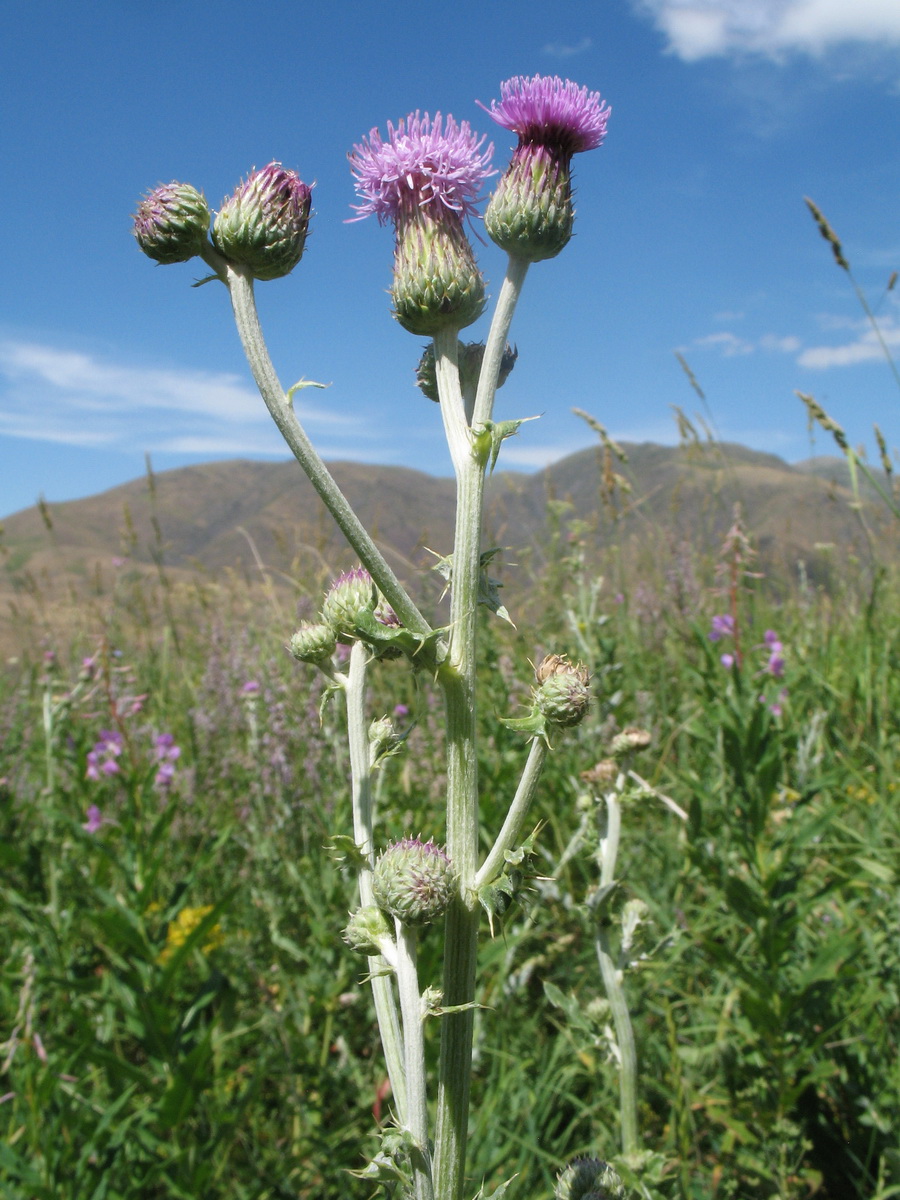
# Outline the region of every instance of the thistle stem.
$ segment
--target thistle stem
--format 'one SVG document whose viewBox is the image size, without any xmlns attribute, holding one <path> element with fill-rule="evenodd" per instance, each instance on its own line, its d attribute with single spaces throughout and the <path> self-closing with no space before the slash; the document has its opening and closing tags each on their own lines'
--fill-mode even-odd
<svg viewBox="0 0 900 1200">
<path fill-rule="evenodd" d="M 532 740 L 527 761 L 515 795 L 500 832 L 493 846 L 477 874 L 475 880 L 476 889 L 493 881 L 502 870 L 507 852 L 513 849 L 520 839 L 531 803 L 536 793 L 547 752 L 547 742 L 540 736 Z"/>
<path fill-rule="evenodd" d="M 459 898 L 450 906 L 446 919 L 443 994 L 445 1006 L 468 1005 L 474 1000 L 478 922 L 477 904 L 473 889 L 477 860 L 479 819 L 476 735 L 476 636 L 484 466 L 474 455 L 460 390 L 457 360 L 458 336 L 455 330 L 447 330 L 434 338 L 436 371 L 441 407 L 457 481 L 457 510 L 451 581 L 451 613 L 449 654 L 439 677 L 445 694 L 447 734 L 447 848 L 460 884 Z M 442 1016 L 434 1170 L 435 1193 L 438 1200 L 459 1200 L 464 1186 L 473 1027 L 472 1008 Z"/>
<path fill-rule="evenodd" d="M 428 1132 L 428 1118 L 426 1088 L 423 1021 L 424 1017 L 418 981 L 416 931 L 395 918 L 397 951 L 398 955 L 397 976 L 402 1016 L 406 1074 L 409 1101 L 406 1118 L 403 1124 L 412 1136 L 415 1146 L 411 1154 L 413 1175 L 416 1200 L 434 1200 Z"/>
<path fill-rule="evenodd" d="M 358 872 L 358 887 L 360 904 L 365 907 L 375 905 L 373 886 L 374 846 L 370 764 L 365 705 L 368 651 L 362 642 L 355 642 L 351 649 L 348 674 L 342 678 L 347 709 L 354 841 L 367 862 Z M 401 1123 L 407 1120 L 407 1087 L 405 1074 L 403 1042 L 397 1005 L 390 976 L 386 974 L 386 963 L 380 956 L 369 956 L 368 962 L 377 1022 L 394 1100 Z"/>
<path fill-rule="evenodd" d="M 228 286 L 235 319 L 243 348 L 259 391 L 275 423 L 292 452 L 349 543 L 405 626 L 425 639 L 432 633 L 430 626 L 398 579 L 351 507 L 307 436 L 297 417 L 291 400 L 284 392 L 270 358 L 259 322 L 255 301 L 252 276 L 222 260 L 218 273 Z"/>
<path fill-rule="evenodd" d="M 510 255 L 505 276 L 492 318 L 481 369 L 472 423 L 473 427 L 482 426 L 491 419 L 493 407 L 502 360 L 515 310 L 529 265 L 528 261 Z"/>
<path fill-rule="evenodd" d="M 623 985 L 623 971 L 616 963 L 612 955 L 608 924 L 604 923 L 599 928 L 595 942 L 601 974 L 612 1014 L 620 1060 L 620 1118 L 622 1151 L 625 1156 L 635 1156 L 640 1148 L 637 1112 L 637 1063 L 634 1036 Z M 616 789 L 606 795 L 606 822 L 600 845 L 601 889 L 610 887 L 614 882 L 621 827 L 621 808 L 619 795 L 625 783 L 625 776 L 620 774 L 616 783 Z"/>
</svg>

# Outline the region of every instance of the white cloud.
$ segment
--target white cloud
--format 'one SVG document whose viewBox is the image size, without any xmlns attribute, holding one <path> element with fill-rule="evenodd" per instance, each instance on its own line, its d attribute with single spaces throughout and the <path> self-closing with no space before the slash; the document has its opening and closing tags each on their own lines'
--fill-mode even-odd
<svg viewBox="0 0 900 1200">
<path fill-rule="evenodd" d="M 283 455 L 287 453 L 256 390 L 236 375 L 206 371 L 151 368 L 107 361 L 89 353 L 67 350 L 41 343 L 8 339 L 0 341 L 0 434 L 83 447 L 171 451 L 181 453 L 241 453 Z M 295 406 L 303 423 L 335 431 L 352 429 L 354 437 L 366 436 L 357 419 L 303 402 L 309 390 L 295 394 Z"/>
<path fill-rule="evenodd" d="M 669 50 L 687 62 L 742 52 L 777 57 L 790 51 L 818 55 L 835 46 L 852 42 L 877 46 L 900 45 L 900 3 L 896 0 L 634 0 L 638 11 L 646 13 L 667 39 Z"/>
<path fill-rule="evenodd" d="M 576 43 L 554 42 L 546 44 L 543 48 L 544 53 L 556 58 L 566 58 L 578 55 L 586 52 L 592 48 L 593 44 L 592 40 L 585 36 Z"/>
<path fill-rule="evenodd" d="M 724 357 L 746 356 L 754 353 L 758 350 L 777 353 L 792 354 L 797 352 L 801 346 L 800 340 L 793 336 L 780 336 L 772 334 L 766 334 L 754 341 L 742 338 L 728 331 L 722 331 L 695 339 L 691 346 L 703 349 L 718 349 Z"/>
<path fill-rule="evenodd" d="M 814 369 L 826 369 L 839 366 L 849 366 L 877 360 L 885 361 L 885 352 L 874 330 L 868 325 L 855 340 L 841 345 L 809 347 L 800 354 L 797 360 L 799 366 Z M 881 336 L 889 349 L 900 349 L 900 327 L 888 319 L 883 319 L 880 323 Z"/>
</svg>

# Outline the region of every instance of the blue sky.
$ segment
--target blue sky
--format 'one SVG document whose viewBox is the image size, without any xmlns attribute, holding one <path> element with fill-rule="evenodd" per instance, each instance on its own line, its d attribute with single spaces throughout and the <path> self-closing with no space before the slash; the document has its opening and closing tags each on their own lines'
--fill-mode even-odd
<svg viewBox="0 0 900 1200">
<path fill-rule="evenodd" d="M 412 385 L 421 345 L 389 316 L 392 233 L 372 220 L 347 225 L 355 197 L 345 154 L 372 128 L 416 110 L 449 112 L 490 136 L 498 169 L 508 161 L 511 139 L 475 105 L 499 97 L 499 82 L 516 74 L 559 74 L 600 92 L 613 107 L 605 146 L 575 158 L 576 236 L 558 259 L 532 267 L 512 332 L 520 352 L 517 368 L 497 400 L 500 418 L 543 415 L 505 445 L 499 465 L 529 471 L 593 442 L 571 408 L 585 408 L 622 440 L 674 442 L 673 404 L 705 416 L 720 437 L 797 459 L 833 449 L 821 433 L 812 447 L 796 389 L 813 393 L 855 440 L 871 443 L 871 424 L 878 421 L 891 445 L 900 445 L 900 394 L 845 275 L 834 264 L 802 201 L 809 194 L 827 214 L 895 352 L 900 353 L 900 289 L 884 290 L 900 259 L 900 7 L 897 0 L 569 0 L 459 0 L 451 6 L 398 4 L 159 0 L 96 0 L 90 5 L 33 0 L 6 10 L 0 56 L 4 93 L 4 285 L 0 307 L 0 513 L 97 492 L 140 474 L 148 451 L 157 470 L 228 457 L 286 458 L 248 376 L 221 285 L 192 289 L 198 264 L 157 267 L 136 250 L 129 218 L 146 189 L 176 179 L 193 183 L 217 206 L 251 168 L 276 158 L 314 184 L 314 218 L 304 260 L 290 278 L 256 286 L 272 356 L 286 386 L 303 377 L 331 385 L 300 396 L 300 414 L 323 456 L 450 471 L 437 411 Z M 500 287 L 504 257 L 490 242 L 477 250 L 491 292 Z M 708 399 L 704 410 L 677 363 L 676 350 L 688 360 Z"/>
</svg>

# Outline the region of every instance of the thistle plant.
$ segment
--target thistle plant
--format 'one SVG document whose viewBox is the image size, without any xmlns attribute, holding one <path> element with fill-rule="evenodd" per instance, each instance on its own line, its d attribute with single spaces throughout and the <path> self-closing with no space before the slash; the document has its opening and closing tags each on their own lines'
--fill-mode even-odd
<svg viewBox="0 0 900 1200">
<path fill-rule="evenodd" d="M 345 922 L 344 937 L 351 949 L 366 955 L 397 1125 L 363 1175 L 416 1200 L 459 1200 L 470 1192 L 465 1172 L 478 940 L 484 908 L 493 919 L 508 902 L 531 803 L 551 741 L 582 720 L 590 702 L 588 672 L 559 653 L 546 657 L 538 669 L 530 714 L 506 721 L 530 742 L 522 774 L 499 831 L 486 831 L 490 850 L 482 860 L 476 742 L 477 622 L 479 605 L 504 613 L 487 568 L 495 551 L 481 548 L 485 476 L 522 421 L 493 421 L 494 396 L 516 361 L 507 339 L 528 266 L 562 251 L 572 233 L 571 157 L 603 143 L 609 111 L 597 95 L 560 78 L 510 79 L 487 112 L 502 127 L 518 134 L 519 145 L 488 206 L 485 230 L 509 259 L 484 344 L 462 345 L 458 335 L 485 312 L 486 288 L 467 229 L 476 223 L 482 189 L 491 175 L 492 147 L 463 120 L 417 112 L 368 134 L 348 155 L 357 192 L 356 221 L 372 215 L 395 230 L 392 312 L 404 330 L 431 339 L 419 367 L 421 389 L 438 403 L 457 482 L 454 545 L 438 564 L 448 584 L 450 611 L 446 625 L 432 624 L 394 573 L 313 447 L 294 411 L 293 396 L 303 383 L 284 390 L 268 354 L 254 303 L 254 283 L 288 274 L 302 257 L 310 216 L 310 188 L 277 161 L 249 175 L 213 218 L 198 190 L 177 182 L 151 192 L 138 208 L 134 231 L 141 249 L 158 262 L 186 261 L 198 255 L 227 289 L 250 371 L 277 426 L 358 558 L 360 565 L 334 582 L 316 619 L 283 634 L 293 657 L 323 672 L 346 706 L 353 830 L 334 834 L 334 844 L 356 871 L 358 906 Z M 443 829 L 383 830 L 376 826 L 372 773 L 402 742 L 387 722 L 368 712 L 367 685 L 373 661 L 404 657 L 412 670 L 428 672 L 443 692 L 446 735 L 446 811 Z M 416 950 L 421 936 L 438 937 L 443 926 L 443 978 L 421 989 Z M 426 1078 L 425 1017 L 435 1016 L 441 1044 L 436 1080 Z M 566 1195 L 619 1195 L 594 1172 L 581 1191 L 566 1184 Z"/>
</svg>

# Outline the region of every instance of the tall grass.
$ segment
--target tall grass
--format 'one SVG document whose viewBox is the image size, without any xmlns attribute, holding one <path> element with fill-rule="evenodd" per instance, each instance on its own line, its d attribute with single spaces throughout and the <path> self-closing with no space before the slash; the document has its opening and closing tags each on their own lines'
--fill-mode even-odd
<svg viewBox="0 0 900 1200">
<path fill-rule="evenodd" d="M 617 731 L 637 723 L 653 735 L 636 772 L 689 813 L 683 823 L 645 790 L 624 806 L 613 921 L 629 897 L 645 902 L 653 927 L 623 982 L 636 1038 L 640 1136 L 662 1162 L 643 1181 L 646 1196 L 879 1198 L 900 1195 L 894 1116 L 900 1107 L 898 960 L 898 585 L 888 572 L 877 590 L 800 591 L 774 605 L 764 580 L 742 579 L 734 595 L 743 661 L 723 666 L 731 642 L 709 640 L 713 616 L 728 612 L 713 565 L 697 562 L 691 603 L 674 604 L 672 568 L 609 587 L 583 565 L 590 530 L 564 528 L 567 564 L 549 585 L 540 637 L 590 664 L 598 693 L 592 716 L 550 755 L 532 823 L 541 827 L 520 867 L 526 882 L 482 949 L 475 1044 L 470 1194 L 517 1176 L 509 1194 L 527 1200 L 549 1196 L 559 1167 L 577 1154 L 611 1154 L 619 1140 L 619 1084 L 611 1022 L 595 953 L 598 826 L 586 772 L 605 756 Z M 136 577 L 120 580 L 78 628 L 20 627 L 21 647 L 3 671 L 0 699 L 0 921 L 4 950 L 0 982 L 0 1190 L 13 1199 L 370 1197 L 376 1185 L 346 1173 L 375 1152 L 392 1108 L 368 991 L 359 989 L 360 964 L 338 937 L 354 892 L 332 838 L 350 819 L 342 718 L 310 670 L 295 663 L 259 621 L 225 619 L 240 610 L 239 587 L 227 603 L 195 603 Z M 386 822 L 432 826 L 441 788 L 428 770 L 443 737 L 431 686 L 384 664 L 373 677 L 374 705 L 389 714 L 402 704 L 406 744 L 377 773 L 377 805 Z M 509 795 L 521 758 L 520 736 L 495 721 L 529 687 L 513 665 L 535 651 L 510 627 L 484 622 L 480 745 L 486 824 L 497 827 L 490 797 Z M 766 673 L 772 629 L 783 646 L 784 676 Z M 426 935 L 419 949 L 423 978 L 435 972 L 437 948 Z"/>
</svg>

